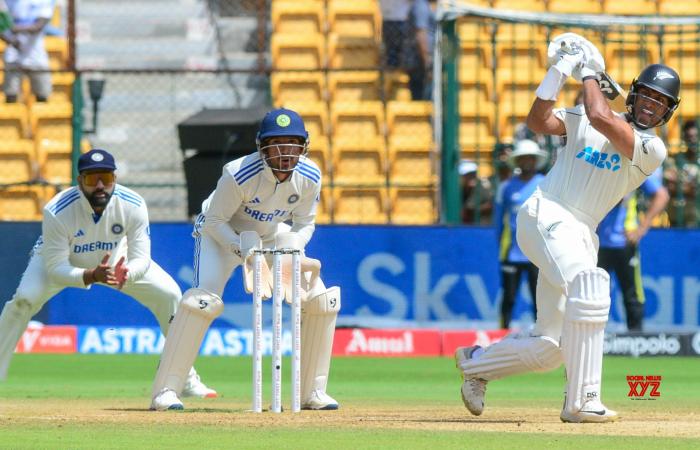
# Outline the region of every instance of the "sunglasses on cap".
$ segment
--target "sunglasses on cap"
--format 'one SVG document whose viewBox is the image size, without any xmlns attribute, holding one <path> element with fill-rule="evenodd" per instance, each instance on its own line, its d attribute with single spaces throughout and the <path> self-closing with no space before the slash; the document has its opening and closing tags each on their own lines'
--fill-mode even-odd
<svg viewBox="0 0 700 450">
<path fill-rule="evenodd" d="M 115 180 L 115 176 L 114 172 L 92 172 L 90 173 L 86 173 L 82 175 L 83 182 L 86 186 L 93 187 L 97 186 L 99 180 L 101 180 L 103 185 L 107 186 L 113 184 Z"/>
</svg>

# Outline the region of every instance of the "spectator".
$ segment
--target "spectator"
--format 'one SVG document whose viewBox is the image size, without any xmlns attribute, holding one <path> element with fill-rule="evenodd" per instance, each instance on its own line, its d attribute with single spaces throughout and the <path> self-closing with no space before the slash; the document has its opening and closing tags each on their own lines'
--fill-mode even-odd
<svg viewBox="0 0 700 450">
<path fill-rule="evenodd" d="M 671 196 L 671 200 L 668 212 L 671 225 L 675 227 L 695 227 L 700 225 L 700 204 L 697 192 L 700 181 L 700 159 L 698 153 L 698 125 L 696 119 L 683 123 L 682 136 L 686 152 L 679 153 L 666 161 L 668 165 L 664 173 L 665 183 Z"/>
<path fill-rule="evenodd" d="M 497 143 L 494 148 L 494 174 L 491 178 L 491 182 L 493 186 L 497 186 L 501 183 L 509 179 L 512 175 L 512 168 L 509 162 L 511 154 L 513 150 L 513 145 L 510 143 Z"/>
<path fill-rule="evenodd" d="M 638 218 L 635 191 L 625 196 L 605 217 L 599 225 L 597 231 L 600 242 L 600 248 L 598 254 L 598 266 L 610 273 L 614 272 L 622 292 L 626 316 L 627 327 L 629 331 L 642 331 L 644 311 L 644 294 L 641 285 L 641 271 L 638 247 L 640 239 L 648 232 L 654 218 L 663 212 L 669 200 L 669 194 L 661 182 L 661 169 L 659 168 L 641 184 L 640 188 L 644 194 L 651 197 L 650 205 L 640 224 Z"/>
<path fill-rule="evenodd" d="M 462 192 L 462 210 L 461 215 L 463 223 L 472 224 L 476 223 L 481 224 L 488 223 L 493 210 L 493 194 L 490 182 L 486 179 L 477 177 L 477 165 L 473 162 L 469 160 L 462 160 L 459 165 L 458 169 L 460 176 L 460 184 Z"/>
<path fill-rule="evenodd" d="M 380 0 L 380 4 L 382 16 L 382 37 L 384 49 L 384 63 L 387 68 L 394 69 L 399 68 L 401 63 L 400 59 L 401 49 L 406 38 L 407 30 L 407 20 L 412 4 L 412 0 Z"/>
<path fill-rule="evenodd" d="M 45 28 L 52 16 L 55 6 L 55 0 L 6 0 L 8 10 L 13 20 L 13 25 L 11 29 L 2 33 L 0 37 L 7 45 L 4 56 L 5 68 L 4 91 L 7 103 L 15 103 L 19 94 L 23 72 L 27 70 L 31 83 L 31 89 L 38 102 L 46 102 L 51 92 L 51 77 L 49 71 L 49 58 L 44 46 Z"/>
<path fill-rule="evenodd" d="M 415 0 L 410 10 L 407 23 L 407 35 L 402 53 L 402 65 L 409 75 L 409 87 L 413 100 L 430 100 L 432 96 L 432 65 L 433 49 L 435 41 L 436 25 L 435 13 L 437 6 L 437 0 Z"/>
<path fill-rule="evenodd" d="M 530 140 L 522 140 L 517 143 L 514 151 L 509 158 L 509 162 L 515 166 L 515 175 L 500 186 L 496 198 L 494 220 L 500 245 L 501 278 L 502 286 L 501 319 L 501 328 L 509 328 L 513 309 L 522 276 L 526 275 L 533 305 L 534 314 L 536 318 L 536 286 L 538 274 L 538 269 L 522 252 L 516 241 L 516 217 L 519 209 L 535 190 L 537 186 L 544 176 L 537 172 L 547 163 L 547 153 L 540 149 L 538 144 Z"/>
</svg>

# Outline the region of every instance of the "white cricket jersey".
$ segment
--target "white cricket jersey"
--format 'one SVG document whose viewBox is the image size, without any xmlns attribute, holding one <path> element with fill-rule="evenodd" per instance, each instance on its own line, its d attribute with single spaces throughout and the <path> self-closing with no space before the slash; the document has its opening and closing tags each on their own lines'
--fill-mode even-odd
<svg viewBox="0 0 700 450">
<path fill-rule="evenodd" d="M 568 144 L 558 153 L 556 162 L 539 186 L 542 192 L 592 219 L 597 224 L 628 193 L 635 189 L 661 165 L 667 154 L 665 143 L 651 130 L 642 130 L 631 124 L 634 131 L 634 143 L 633 160 L 629 159 L 614 148 L 608 139 L 591 125 L 582 105 L 574 108 L 554 109 L 554 115 L 565 123 Z"/>
<path fill-rule="evenodd" d="M 84 269 L 96 267 L 107 252 L 112 252 L 110 264 L 114 265 L 120 256 L 126 256 L 126 261 L 129 272 L 129 282 L 139 281 L 151 265 L 148 211 L 145 201 L 138 193 L 116 183 L 111 199 L 100 217 L 96 215 L 88 200 L 78 187 L 72 187 L 61 192 L 49 201 L 43 211 L 42 233 L 33 251 L 42 254 L 50 279 L 55 283 L 66 286 L 85 287 L 82 277 Z"/>
<path fill-rule="evenodd" d="M 291 219 L 292 223 L 291 231 L 297 232 L 303 240 L 304 245 L 309 241 L 314 231 L 315 216 L 321 188 L 321 172 L 316 164 L 308 158 L 301 157 L 291 176 L 283 182 L 279 182 L 268 165 L 262 159 L 258 151 L 228 163 L 224 167 L 216 188 L 202 204 L 202 212 L 196 226 L 213 237 L 218 243 L 228 249 L 233 244 L 237 246 L 241 243 L 239 235 L 241 231 L 256 231 L 263 240 L 270 239 L 274 236 L 278 224 Z"/>
</svg>

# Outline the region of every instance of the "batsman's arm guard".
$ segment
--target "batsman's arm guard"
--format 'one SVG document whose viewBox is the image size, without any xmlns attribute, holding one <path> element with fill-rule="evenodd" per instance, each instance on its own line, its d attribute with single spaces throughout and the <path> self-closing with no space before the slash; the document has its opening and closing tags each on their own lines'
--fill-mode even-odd
<svg viewBox="0 0 700 450">
<path fill-rule="evenodd" d="M 224 305 L 220 297 L 206 290 L 198 288 L 192 288 L 186 291 L 180 303 L 172 325 L 170 326 L 152 390 L 152 398 L 166 388 L 173 389 L 179 396 L 183 388 L 189 372 L 197 355 L 204 336 L 213 320 L 222 314 Z"/>
</svg>

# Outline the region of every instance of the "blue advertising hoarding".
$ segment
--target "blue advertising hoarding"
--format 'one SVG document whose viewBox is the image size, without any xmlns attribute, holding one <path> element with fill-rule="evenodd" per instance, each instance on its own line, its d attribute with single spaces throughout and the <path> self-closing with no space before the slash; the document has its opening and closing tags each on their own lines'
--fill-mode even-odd
<svg viewBox="0 0 700 450">
<path fill-rule="evenodd" d="M 489 227 L 319 226 L 307 250 L 308 255 L 320 259 L 323 265 L 322 273 L 325 284 L 342 286 L 342 308 L 338 323 L 342 326 L 384 327 L 411 326 L 450 328 L 456 327 L 495 328 L 497 324 L 500 288 L 495 231 Z M 646 323 L 649 328 L 699 328 L 700 318 L 700 230 L 651 230 L 641 243 L 642 267 L 646 301 Z M 98 286 L 90 290 L 66 289 L 51 300 L 37 318 L 44 323 L 107 326 L 156 326 L 155 320 L 145 308 L 125 295 L 105 287 Z M 191 285 L 193 244 L 191 224 L 152 224 L 152 258 L 174 277 L 184 291 Z M 35 224 L 4 224 L 0 225 L 5 252 L 0 259 L 0 266 L 6 275 L 0 283 L 2 301 L 9 300 L 26 265 L 28 252 L 41 229 Z M 244 293 L 238 271 L 230 281 L 224 293 L 225 312 L 213 325 L 221 327 L 249 328 L 250 324 L 250 296 Z M 531 301 L 526 286 L 522 284 L 514 314 L 515 323 L 525 325 L 532 322 Z M 611 316 L 612 326 L 622 326 L 624 315 L 620 294 L 616 289 Z"/>
</svg>

